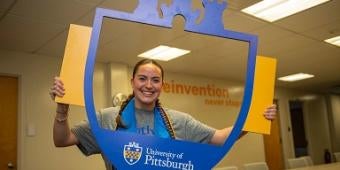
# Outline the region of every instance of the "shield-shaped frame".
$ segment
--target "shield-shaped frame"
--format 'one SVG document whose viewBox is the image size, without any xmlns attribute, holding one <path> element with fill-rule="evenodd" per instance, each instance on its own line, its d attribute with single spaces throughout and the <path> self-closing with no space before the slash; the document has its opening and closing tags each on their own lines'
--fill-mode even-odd
<svg viewBox="0 0 340 170">
<path fill-rule="evenodd" d="M 250 107 L 252 96 L 256 58 L 257 54 L 257 45 L 258 41 L 257 36 L 245 33 L 234 31 L 224 29 L 222 22 L 222 14 L 227 5 L 226 2 L 221 3 L 216 0 L 202 0 L 205 11 L 205 16 L 200 24 L 195 23 L 197 12 L 191 10 L 190 5 L 192 0 L 174 0 L 170 6 L 162 5 L 163 18 L 159 17 L 157 11 L 157 0 L 140 0 L 139 5 L 133 13 L 124 12 L 110 9 L 97 8 L 95 15 L 86 65 L 84 79 L 84 93 L 86 110 L 90 125 L 97 142 L 105 155 L 118 169 L 132 169 L 131 165 L 127 164 L 122 155 L 125 145 L 131 142 L 137 142 L 142 147 L 158 148 L 159 150 L 170 151 L 174 153 L 184 155 L 178 161 L 186 162 L 190 161 L 195 167 L 195 169 L 210 169 L 216 165 L 227 153 L 236 141 L 241 133 Z M 246 80 L 242 105 L 232 131 L 225 143 L 221 146 L 215 146 L 184 141 L 165 139 L 149 136 L 145 136 L 127 132 L 113 131 L 101 128 L 97 122 L 96 111 L 94 104 L 93 93 L 93 77 L 95 61 L 102 23 L 104 18 L 108 18 L 133 22 L 171 29 L 172 20 L 175 15 L 181 15 L 186 19 L 184 31 L 188 31 L 193 33 L 219 37 L 228 39 L 232 39 L 245 42 L 249 44 Z M 133 165 L 133 169 L 159 169 L 163 167 L 146 166 L 142 160 Z"/>
</svg>

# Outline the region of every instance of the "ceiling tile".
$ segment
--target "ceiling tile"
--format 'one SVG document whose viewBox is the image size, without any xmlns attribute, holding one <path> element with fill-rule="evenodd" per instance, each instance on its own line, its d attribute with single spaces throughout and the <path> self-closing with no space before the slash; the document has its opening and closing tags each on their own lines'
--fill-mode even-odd
<svg viewBox="0 0 340 170">
<path fill-rule="evenodd" d="M 19 1 L 10 12 L 13 15 L 23 16 L 30 19 L 34 20 L 38 20 L 50 23 L 64 24 L 68 24 L 72 23 L 95 7 L 95 4 L 87 3 L 83 3 L 78 0 L 60 0 L 56 1 L 40 0 L 36 0 L 32 1 Z"/>
<path fill-rule="evenodd" d="M 280 57 L 281 52 L 297 51 L 310 45 L 311 44 L 315 43 L 315 40 L 309 39 L 303 36 L 296 34 L 292 34 L 292 35 L 281 37 L 278 38 L 272 41 L 264 43 L 260 43 L 259 46 L 259 53 L 262 55 L 270 55 L 274 57 Z"/>
<path fill-rule="evenodd" d="M 252 30 L 265 26 L 266 23 L 265 22 L 255 18 L 239 12 L 234 12 L 228 11 L 230 12 L 225 12 L 223 17 L 225 29 L 241 32 L 248 32 L 251 30 Z"/>
<path fill-rule="evenodd" d="M 45 44 L 35 53 L 48 56 L 59 57 L 63 57 L 65 49 L 67 37 L 68 35 L 68 29 L 65 29 L 64 31 L 58 34 L 57 35 L 57 36 L 52 39 Z"/>
<path fill-rule="evenodd" d="M 14 0 L 1 0 L 0 3 L 0 11 L 5 11 L 10 7 L 13 2 L 14 4 Z"/>
<path fill-rule="evenodd" d="M 182 28 L 177 28 L 171 29 L 152 26 L 144 24 L 140 24 L 133 22 L 124 21 L 118 20 L 108 19 L 103 22 L 103 26 L 101 34 L 102 41 L 105 43 L 110 41 L 110 39 L 121 38 L 127 39 L 131 41 L 136 41 L 145 42 L 140 44 L 143 44 L 141 45 L 148 44 L 149 41 L 154 43 L 154 45 L 158 45 L 164 43 L 169 42 L 174 39 L 183 36 L 185 33 Z"/>
<path fill-rule="evenodd" d="M 1 48 L 19 51 L 32 52 L 39 48 L 48 41 L 61 32 L 65 29 L 64 25 L 52 24 L 42 23 L 30 20 L 20 17 L 12 15 L 7 15 L 0 23 L 0 35 L 1 39 L 0 46 Z"/>
<path fill-rule="evenodd" d="M 97 5 L 107 0 L 73 0 L 80 3 L 86 3 L 94 5 Z"/>
<path fill-rule="evenodd" d="M 338 66 L 340 62 L 340 49 L 335 47 L 330 46 L 324 43 L 318 42 L 309 45 L 304 48 L 298 50 L 294 50 L 280 53 L 280 58 L 278 61 L 278 72 L 280 73 L 279 77 L 293 73 L 302 72 L 310 73 L 316 75 L 320 81 L 324 79 L 328 79 L 331 77 L 340 77 L 340 73 L 338 70 Z"/>
<path fill-rule="evenodd" d="M 77 19 L 79 20 L 75 21 L 74 20 L 74 24 L 82 25 L 92 27 L 95 14 L 95 10 L 92 10 L 90 11 L 86 14 L 83 16 Z"/>
<path fill-rule="evenodd" d="M 340 17 L 339 19 L 327 24 L 302 32 L 302 34 L 306 35 L 306 36 L 314 38 L 320 41 L 324 41 L 326 39 L 333 38 L 331 37 L 339 36 L 340 34 Z"/>
<path fill-rule="evenodd" d="M 287 38 L 288 37 L 293 36 L 296 34 L 276 26 L 272 25 L 267 25 L 267 26 L 257 29 L 250 31 L 250 33 L 258 36 L 258 53 L 261 55 L 273 55 L 273 54 L 275 51 L 276 50 L 272 47 L 278 46 L 278 44 L 281 44 L 281 39 Z"/>
<path fill-rule="evenodd" d="M 276 22 L 274 23 L 276 24 L 293 31 L 302 32 L 306 30 L 309 30 L 326 24 L 334 21 L 340 19 L 340 11 L 339 13 L 340 5 L 340 1 L 338 0 L 333 0 L 328 2 L 299 13 L 288 17 L 283 19 Z"/>
<path fill-rule="evenodd" d="M 164 45 L 168 45 L 174 47 L 180 48 L 193 51 L 196 50 L 203 48 L 210 45 L 211 41 L 208 41 L 207 36 L 205 35 L 200 34 L 188 33 L 188 34 L 178 37 L 171 41 L 165 43 Z"/>
<path fill-rule="evenodd" d="M 228 3 L 228 8 L 236 10 L 240 10 L 239 11 L 242 9 L 252 5 L 261 1 L 262 0 L 241 0 L 243 1 L 237 0 L 229 0 L 227 1 Z"/>
<path fill-rule="evenodd" d="M 144 42 L 141 40 L 136 39 L 135 41 L 131 41 L 130 39 L 122 38 L 117 38 L 106 44 L 99 47 L 97 53 L 97 60 L 105 62 L 112 61 L 124 63 L 129 63 L 126 61 L 130 61 L 132 58 L 132 61 L 136 61 L 137 57 L 137 55 L 141 53 L 143 50 L 142 51 L 143 46 L 142 46 Z"/>
<path fill-rule="evenodd" d="M 262 44 L 269 43 L 282 39 L 280 38 L 282 38 L 294 35 L 295 33 L 292 32 L 273 25 L 268 25 L 263 27 L 250 31 L 250 33 L 257 35 L 259 40 L 259 43 L 264 43 Z"/>
<path fill-rule="evenodd" d="M 104 8 L 117 10 L 122 11 L 129 12 L 133 12 L 138 5 L 138 1 L 136 0 L 128 0 L 130 1 L 124 0 L 107 0 L 105 1 L 99 5 L 99 7 Z"/>
</svg>

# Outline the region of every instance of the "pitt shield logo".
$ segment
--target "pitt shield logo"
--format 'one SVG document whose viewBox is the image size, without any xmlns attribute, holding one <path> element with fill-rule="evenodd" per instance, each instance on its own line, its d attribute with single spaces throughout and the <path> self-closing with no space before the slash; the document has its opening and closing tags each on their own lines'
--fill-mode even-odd
<svg viewBox="0 0 340 170">
<path fill-rule="evenodd" d="M 134 142 L 129 142 L 129 144 L 128 145 L 124 145 L 124 153 L 123 153 L 125 161 L 130 165 L 132 165 L 138 162 L 141 157 L 142 153 L 142 147 L 140 147 L 138 143 Z"/>
</svg>

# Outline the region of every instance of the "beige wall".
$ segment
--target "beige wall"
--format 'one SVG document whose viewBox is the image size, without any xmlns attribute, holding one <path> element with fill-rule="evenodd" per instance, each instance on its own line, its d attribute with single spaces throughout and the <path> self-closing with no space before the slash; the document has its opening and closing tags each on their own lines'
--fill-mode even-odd
<svg viewBox="0 0 340 170">
<path fill-rule="evenodd" d="M 308 144 L 308 149 L 309 153 L 313 160 L 315 164 L 320 164 L 324 163 L 324 150 L 326 149 L 330 150 L 331 149 L 331 145 L 329 127 L 328 119 L 326 111 L 327 111 L 325 97 L 321 96 L 315 96 L 315 99 L 308 101 L 304 102 L 304 113 L 305 127 Z"/>
<path fill-rule="evenodd" d="M 81 154 L 76 147 L 60 148 L 55 148 L 52 139 L 52 126 L 54 115 L 55 103 L 50 100 L 48 93 L 53 77 L 58 74 L 61 63 L 61 58 L 48 57 L 16 52 L 0 51 L 0 74 L 8 74 L 18 76 L 20 81 L 19 116 L 18 145 L 19 149 L 18 153 L 19 167 L 22 170 L 28 170 L 63 169 L 67 170 L 80 169 L 86 170 L 99 169 L 105 169 L 100 156 L 96 156 L 86 157 Z M 205 123 L 217 128 L 225 127 L 233 124 L 239 111 L 239 107 L 205 105 L 204 100 L 219 97 L 203 96 L 196 96 L 192 94 L 176 94 L 163 92 L 161 99 L 162 104 L 166 107 L 190 113 L 195 117 Z M 111 64 L 97 64 L 94 76 L 94 86 L 96 109 L 106 107 L 111 105 L 111 96 L 118 92 L 129 93 L 130 89 L 129 78 L 132 69 L 122 65 L 113 63 Z M 265 159 L 262 135 L 249 134 L 236 143 L 232 149 L 219 166 L 232 165 L 236 165 L 240 167 L 244 163 L 262 161 Z M 288 100 L 304 95 L 305 93 L 298 92 L 277 88 L 275 92 L 275 98 L 278 98 L 281 117 L 281 130 L 284 153 L 286 159 L 294 156 L 292 137 L 291 131 L 287 131 L 290 126 L 290 119 L 288 105 Z M 213 85 L 217 88 L 228 88 L 230 100 L 240 101 L 244 92 L 238 90 L 242 83 L 226 81 L 197 76 L 182 75 L 177 73 L 167 73 L 166 78 L 167 83 L 172 80 L 176 83 L 188 85 L 202 86 Z M 70 124 L 73 125 L 81 120 L 86 119 L 84 108 L 71 106 Z M 36 135 L 31 137 L 26 135 L 27 125 L 33 126 L 36 130 Z M 121 84 L 116 84 L 114 80 L 119 80 Z"/>
<path fill-rule="evenodd" d="M 332 147 L 331 151 L 336 152 L 340 152 L 340 112 L 340 95 L 332 95 L 328 96 L 328 101 L 331 120 L 330 118 L 330 124 L 332 143 Z"/>
<path fill-rule="evenodd" d="M 52 57 L 40 56 L 23 53 L 0 51 L 0 73 L 4 75 L 11 75 L 19 77 L 19 92 L 18 135 L 18 166 L 20 170 L 58 170 L 63 169 L 67 170 L 82 169 L 105 169 L 100 156 L 95 156 L 91 158 L 84 157 L 75 147 L 63 148 L 55 148 L 52 139 L 52 126 L 54 118 L 55 103 L 51 101 L 48 92 L 53 81 L 53 77 L 58 75 L 61 63 L 61 59 Z M 84 109 L 79 107 L 71 107 L 70 123 L 73 124 L 86 118 Z M 100 89 L 95 97 L 95 100 L 99 107 L 103 107 L 106 100 L 104 96 L 106 87 L 101 87 L 95 86 L 95 88 Z M 96 68 L 96 72 L 94 81 L 103 81 L 104 74 L 103 67 L 105 67 L 101 65 Z M 26 135 L 27 125 L 33 126 L 36 132 L 35 136 L 30 137 Z"/>
</svg>

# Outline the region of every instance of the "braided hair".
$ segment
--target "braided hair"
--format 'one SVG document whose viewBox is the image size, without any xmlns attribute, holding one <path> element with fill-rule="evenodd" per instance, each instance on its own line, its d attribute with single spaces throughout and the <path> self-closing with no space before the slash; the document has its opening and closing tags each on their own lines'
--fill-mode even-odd
<svg viewBox="0 0 340 170">
<path fill-rule="evenodd" d="M 117 126 L 116 129 L 121 128 L 125 129 L 127 128 L 125 124 L 124 126 L 122 119 L 122 115 L 121 117 L 123 111 L 126 107 L 129 102 L 134 96 L 132 93 L 131 95 L 129 95 L 127 99 L 124 101 L 123 101 L 121 106 L 119 112 L 118 116 L 116 118 L 116 122 Z"/>
<path fill-rule="evenodd" d="M 171 122 L 168 116 L 165 111 L 162 107 L 159 101 L 159 99 L 157 99 L 155 105 L 156 108 L 160 110 L 160 113 L 163 121 L 171 138 L 174 139 L 175 139 L 175 133 Z M 122 120 L 122 113 L 124 109 L 125 109 L 127 105 L 134 96 L 134 94 L 132 94 L 128 96 L 128 97 L 122 104 L 120 108 L 118 116 L 116 118 L 116 122 L 117 126 L 116 129 L 121 128 L 125 129 L 128 128 L 124 124 Z M 133 74 L 132 77 L 134 78 L 137 71 L 138 71 L 139 67 L 145 64 L 152 64 L 156 66 L 161 70 L 161 76 L 163 81 L 164 73 L 162 66 L 155 61 L 150 59 L 143 59 L 136 64 L 133 70 Z"/>
<path fill-rule="evenodd" d="M 160 111 L 161 116 L 164 123 L 167 129 L 168 133 L 169 133 L 171 138 L 174 139 L 175 139 L 175 133 L 173 128 L 172 123 L 169 118 L 165 111 L 161 105 L 159 101 L 159 99 L 157 99 L 156 104 L 156 106 Z"/>
</svg>

